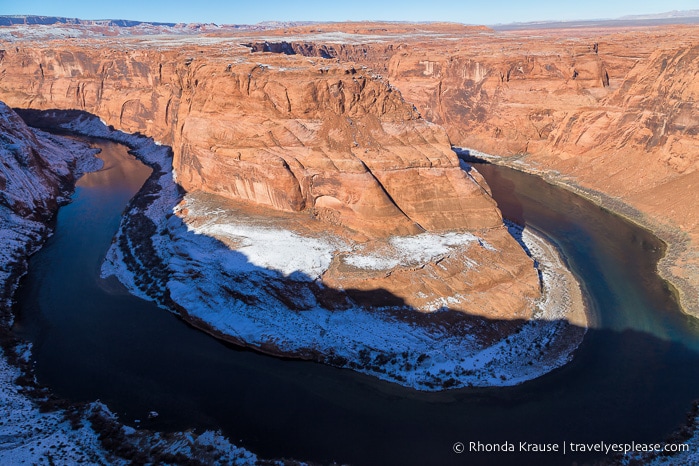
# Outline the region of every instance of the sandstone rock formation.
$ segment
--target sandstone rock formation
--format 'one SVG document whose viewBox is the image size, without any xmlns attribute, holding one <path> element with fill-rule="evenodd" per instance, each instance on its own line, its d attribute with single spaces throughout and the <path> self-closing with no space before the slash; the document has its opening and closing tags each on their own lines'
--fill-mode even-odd
<svg viewBox="0 0 699 466">
<path fill-rule="evenodd" d="M 495 154 L 523 156 L 530 167 L 561 174 L 567 181 L 610 196 L 642 212 L 638 220 L 667 231 L 665 237 L 688 235 L 686 250 L 677 250 L 664 272 L 683 289 L 689 303 L 699 283 L 699 216 L 696 183 L 697 116 L 693 109 L 697 60 L 697 36 L 692 26 L 520 30 L 503 32 L 453 25 L 349 24 L 285 25 L 276 30 L 218 30 L 182 38 L 168 45 L 155 37 L 122 39 L 95 38 L 79 48 L 57 41 L 7 43 L 3 45 L 0 95 L 16 107 L 85 109 L 124 131 L 140 131 L 174 147 L 179 180 L 186 189 L 201 189 L 272 208 L 310 213 L 327 223 L 343 225 L 366 237 L 440 229 L 492 227 L 499 221 L 489 201 L 454 169 L 457 164 L 445 146 L 449 142 Z M 455 198 L 469 199 L 467 204 L 454 205 Z M 398 161 L 410 170 L 393 170 Z M 430 182 L 436 178 L 450 180 L 449 184 Z M 442 126 L 447 132 L 429 125 L 427 120 Z M 423 196 L 427 185 L 436 192 Z"/>
<path fill-rule="evenodd" d="M 99 40 L 68 46 L 60 41 L 4 47 L 0 97 L 19 108 L 86 110 L 122 131 L 144 133 L 173 148 L 176 179 L 185 190 L 212 193 L 235 201 L 258 215 L 262 209 L 295 213 L 307 222 L 315 220 L 338 235 L 364 241 L 427 232 L 473 231 L 499 251 L 485 261 L 489 270 L 469 271 L 459 265 L 468 247 L 438 267 L 411 267 L 387 279 L 365 273 L 359 281 L 332 270 L 325 278 L 336 287 L 356 286 L 363 290 L 385 287 L 407 303 L 427 310 L 438 297 L 461 296 L 450 304 L 463 312 L 501 318 L 527 318 L 533 311 L 532 303 L 540 294 L 537 274 L 522 248 L 506 233 L 499 211 L 486 190 L 461 168 L 444 129 L 424 119 L 393 85 L 366 67 L 294 53 L 253 54 L 247 45 L 230 44 L 230 39 L 213 38 L 208 46 L 198 37 L 153 46 L 157 39 Z M 297 50 L 316 50 L 310 45 Z"/>
<path fill-rule="evenodd" d="M 335 65 L 292 69 L 301 59 L 294 57 L 281 57 L 280 66 L 264 65 L 232 67 L 222 74 L 199 81 L 188 102 L 188 113 L 174 144 L 179 149 L 179 160 L 175 163 L 180 183 L 188 190 L 198 189 L 287 211 L 309 210 L 319 219 L 374 236 L 458 229 L 493 228 L 501 221 L 492 201 L 461 169 L 443 130 L 419 118 L 417 114 L 389 84 L 353 69 Z M 209 66 L 203 66 L 192 76 L 210 75 Z"/>
<path fill-rule="evenodd" d="M 179 181 L 186 190 L 202 190 L 286 211 L 309 211 L 320 220 L 343 225 L 369 237 L 457 229 L 493 228 L 500 224 L 500 216 L 491 199 L 459 167 L 458 160 L 451 151 L 445 131 L 427 122 L 386 82 L 367 71 L 323 61 L 316 63 L 297 56 L 273 56 L 258 64 L 242 58 L 248 54 L 246 47 L 235 50 L 238 57 L 230 64 L 221 50 L 153 52 L 129 44 L 118 49 L 56 52 L 53 48 L 6 50 L 4 60 L 3 97 L 17 107 L 44 108 L 79 108 L 98 115 L 119 129 L 148 133 L 175 148 L 175 165 Z"/>
<path fill-rule="evenodd" d="M 680 288 L 685 309 L 698 315 L 699 263 L 699 203 L 697 155 L 699 147 L 699 114 L 695 109 L 699 88 L 693 77 L 699 72 L 699 37 L 689 25 L 643 29 L 599 29 L 526 31 L 465 39 L 446 54 L 434 42 L 415 45 L 410 51 L 394 54 L 389 62 L 389 78 L 429 119 L 445 127 L 453 144 L 500 155 L 524 155 L 521 160 L 537 170 L 562 174 L 562 180 L 613 197 L 604 204 L 651 227 L 672 244 L 667 261 L 661 266 L 664 275 Z M 622 204 L 630 205 L 641 213 L 630 212 Z"/>
<path fill-rule="evenodd" d="M 694 76 L 699 68 L 699 38 L 693 26 L 607 27 L 596 25 L 571 29 L 524 29 L 503 32 L 464 29 L 459 26 L 409 30 L 405 26 L 373 28 L 370 35 L 346 37 L 343 44 L 322 42 L 332 26 L 322 30 L 264 32 L 266 44 L 288 41 L 293 52 L 328 56 L 361 64 L 387 76 L 409 102 L 413 102 L 423 117 L 446 128 L 452 144 L 503 156 L 515 156 L 533 170 L 554 174 L 560 181 L 580 187 L 598 202 L 606 194 L 605 205 L 650 227 L 672 245 L 667 259 L 661 266 L 663 274 L 681 289 L 685 309 L 699 315 L 699 219 L 699 201 L 697 161 L 699 114 L 694 110 L 698 89 Z M 348 33 L 359 28 L 350 24 L 338 26 Z"/>
</svg>

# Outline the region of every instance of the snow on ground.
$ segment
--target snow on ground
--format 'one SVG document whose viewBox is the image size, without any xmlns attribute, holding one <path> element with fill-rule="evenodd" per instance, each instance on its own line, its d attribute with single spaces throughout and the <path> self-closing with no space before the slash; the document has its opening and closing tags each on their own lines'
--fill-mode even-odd
<svg viewBox="0 0 699 466">
<path fill-rule="evenodd" d="M 143 286 L 143 275 L 151 272 L 153 257 L 168 270 L 165 279 L 160 282 L 159 304 L 177 305 L 201 324 L 257 348 L 316 358 L 340 367 L 346 367 L 416 389 L 429 390 L 467 386 L 511 385 L 535 378 L 567 362 L 582 336 L 579 332 L 571 336 L 564 321 L 577 284 L 551 246 L 526 230 L 519 234 L 540 265 L 544 294 L 534 320 L 523 325 L 517 332 L 486 346 L 468 332 L 457 334 L 443 325 L 418 325 L 383 309 L 368 310 L 356 307 L 330 311 L 319 305 L 308 286 L 323 287 L 317 278 L 328 266 L 330 256 L 339 250 L 346 253 L 349 246 L 329 237 L 303 237 L 295 233 L 251 225 L 244 221 L 219 223 L 213 220 L 192 228 L 173 212 L 182 199 L 173 177 L 170 149 L 144 137 L 112 131 L 96 118 L 82 118 L 64 126 L 75 132 L 128 144 L 139 158 L 153 167 L 155 172 L 129 208 L 103 267 L 103 275 L 115 274 L 136 295 L 153 298 L 153 288 Z M 52 444 L 62 445 L 71 462 L 92 451 L 99 462 L 105 453 L 95 442 L 96 434 L 86 424 L 71 433 L 62 413 L 44 414 L 11 382 L 16 376 L 11 367 L 0 367 L 4 382 L 0 383 L 0 400 L 19 416 L 2 427 L 0 450 L 7 460 L 26 459 L 40 461 L 42 445 L 22 436 L 32 425 L 42 426 Z M 473 235 L 452 233 L 391 239 L 383 252 L 358 249 L 343 256 L 356 266 L 372 268 L 432 259 L 460 245 L 482 240 Z M 156 434 L 127 441 L 143 450 L 164 441 L 172 451 L 186 452 L 208 440 L 223 445 L 235 461 L 254 463 L 255 456 L 211 432 L 198 437 L 181 432 L 177 438 L 163 439 Z M 139 216 L 146 216 L 154 232 L 144 244 L 130 232 L 129 221 Z M 194 218 L 211 213 L 188 197 L 186 206 Z M 127 437 L 138 431 L 121 426 L 119 432 Z M 227 243 L 240 246 L 233 250 L 213 236 L 227 239 Z M 13 237 L 22 245 L 25 238 Z M 160 299 L 169 295 L 170 302 Z"/>
<path fill-rule="evenodd" d="M 15 383 L 15 379 L 21 375 L 19 369 L 8 364 L 1 349 L 0 351 L 0 410 L 3 414 L 0 420 L 0 463 L 9 465 L 30 464 L 108 464 L 107 459 L 98 439 L 98 434 L 86 423 L 74 430 L 62 411 L 41 412 L 37 405 Z"/>
<path fill-rule="evenodd" d="M 559 276 L 562 263 L 554 250 L 542 246 L 546 242 L 525 230 L 522 237 L 541 265 L 544 287 L 548 291 L 537 305 L 536 320 L 523 325 L 520 331 L 488 347 L 482 347 L 474 337 L 459 335 L 442 326 L 426 327 L 396 318 L 393 314 L 381 310 L 369 311 L 359 308 L 332 311 L 322 308 L 309 293 L 303 297 L 307 307 L 300 311 L 292 311 L 269 290 L 274 287 L 274 272 L 249 262 L 244 250 L 257 240 L 267 255 L 274 255 L 277 247 L 285 254 L 289 249 L 284 245 L 268 236 L 269 231 L 228 223 L 221 226 L 225 231 L 246 232 L 241 250 L 231 250 L 220 242 L 198 233 L 218 231 L 210 222 L 206 228 L 191 229 L 174 215 L 168 225 L 174 253 L 170 257 L 169 268 L 172 274 L 167 285 L 172 299 L 189 313 L 216 330 L 258 347 L 272 344 L 284 352 L 302 354 L 310 349 L 321 354 L 329 354 L 346 361 L 340 365 L 419 389 L 433 390 L 445 387 L 511 385 L 537 377 L 569 361 L 580 338 L 568 341 L 564 319 L 573 299 L 569 290 L 578 286 L 571 274 Z M 408 261 L 412 252 L 424 261 L 447 252 L 449 247 L 479 240 L 471 234 L 444 234 L 391 239 L 389 248 L 396 254 L 388 257 L 391 264 L 401 260 Z M 309 281 L 314 277 L 287 275 L 288 271 L 276 273 L 279 287 L 287 287 L 291 293 L 304 294 L 293 282 Z M 200 218 L 205 214 L 195 197 L 187 196 L 185 205 L 190 216 Z M 369 267 L 386 266 L 381 256 L 368 260 L 360 255 L 360 263 Z M 560 348 L 558 352 L 547 351 L 554 343 Z"/>
<path fill-rule="evenodd" d="M 26 266 L 27 256 L 37 248 L 49 233 L 48 229 L 39 219 L 50 214 L 50 203 L 64 195 L 58 189 L 59 177 L 69 178 L 71 166 L 76 174 L 99 168 L 102 162 L 94 158 L 95 151 L 83 144 L 37 131 L 30 131 L 9 108 L 0 103 L 0 125 L 3 129 L 0 151 L 4 184 L 0 206 L 0 289 L 2 293 L 0 308 L 6 311 L 2 324 L 5 328 L 11 327 L 13 318 L 9 311 L 22 272 Z M 90 464 L 106 463 L 95 432 L 85 426 L 73 429 L 62 411 L 41 412 L 38 406 L 14 381 L 22 375 L 20 369 L 9 364 L 2 349 L 0 351 L 0 464 L 53 464 L 52 461 L 64 464 L 83 462 Z M 25 358 L 30 351 L 29 347 L 20 349 Z M 37 160 L 36 150 L 41 151 L 41 161 Z M 23 216 L 37 216 L 35 221 Z"/>
<path fill-rule="evenodd" d="M 303 236 L 287 230 L 248 223 L 220 223 L 216 217 L 216 212 L 198 212 L 198 214 L 211 219 L 199 225 L 188 225 L 189 229 L 198 234 L 206 235 L 221 239 L 225 238 L 227 243 L 244 256 L 230 264 L 226 268 L 241 271 L 266 269 L 280 272 L 287 277 L 293 274 L 300 279 L 316 280 L 328 269 L 333 257 L 339 252 L 347 253 L 341 258 L 345 263 L 357 268 L 373 270 L 386 270 L 401 266 L 414 266 L 431 261 L 469 243 L 477 242 L 487 248 L 494 249 L 487 242 L 470 233 L 447 233 L 443 234 L 425 233 L 411 236 L 390 238 L 387 244 L 365 254 L 365 247 L 361 244 L 352 245 L 341 239 L 329 236 L 317 237 Z M 187 208 L 196 210 L 202 208 L 194 197 L 187 197 Z"/>
<path fill-rule="evenodd" d="M 400 266 L 408 266 L 422 264 L 440 256 L 447 254 L 458 247 L 477 241 L 482 244 L 486 243 L 470 233 L 447 233 L 443 234 L 424 233 L 417 235 L 402 237 L 392 237 L 386 247 L 367 255 L 355 252 L 354 254 L 343 257 L 344 262 L 357 268 L 377 270 L 385 270 Z"/>
<path fill-rule="evenodd" d="M 52 205 L 68 201 L 59 188 L 73 176 L 79 176 L 84 172 L 96 170 L 102 166 L 102 162 L 94 156 L 97 151 L 84 144 L 65 138 L 60 138 L 38 130 L 30 130 L 18 116 L 4 103 L 0 102 L 0 161 L 0 179 L 2 186 L 0 193 L 0 266 L 0 309 L 10 309 L 12 296 L 21 277 L 17 272 L 24 268 L 27 256 L 36 249 L 50 232 L 43 223 L 52 213 Z M 4 313 L 1 324 L 10 328 L 13 320 L 11 313 Z M 37 151 L 41 152 L 40 160 Z"/>
<path fill-rule="evenodd" d="M 84 134 L 105 137 L 128 144 L 143 161 L 163 167 L 157 180 L 160 190 L 146 207 L 134 207 L 122 223 L 118 237 L 125 236 L 131 254 L 139 248 L 127 232 L 127 218 L 144 213 L 155 226 L 149 246 L 168 271 L 158 293 L 186 312 L 185 317 L 239 342 L 262 350 L 314 358 L 342 367 L 346 367 L 421 390 L 438 390 L 446 387 L 510 385 L 537 377 L 567 362 L 580 340 L 567 334 L 565 324 L 555 319 L 564 314 L 567 299 L 541 301 L 539 319 L 524 325 L 520 331 L 488 347 L 482 347 L 477 338 L 463 333 L 459 335 L 442 325 L 418 325 L 383 309 L 368 310 L 356 308 L 329 311 L 319 304 L 308 286 L 323 287 L 317 278 L 328 266 L 333 252 L 348 250 L 335 239 L 320 237 L 303 237 L 295 233 L 239 221 L 217 222 L 209 207 L 197 203 L 194 197 L 188 196 L 184 205 L 193 218 L 211 218 L 193 227 L 173 213 L 180 200 L 173 178 L 169 151 L 146 138 L 110 131 L 96 119 L 79 121 L 67 127 Z M 346 259 L 355 266 L 377 268 L 432 258 L 454 247 L 479 240 L 475 235 L 451 233 L 392 239 L 383 253 L 349 254 Z M 144 290 L 139 263 L 127 266 L 118 239 L 112 247 L 103 268 L 103 275 L 115 274 L 134 294 L 155 298 L 161 305 L 168 304 Z M 539 264 L 550 264 L 551 271 L 562 265 L 552 257 L 538 257 Z M 553 273 L 543 275 L 545 287 L 557 286 Z"/>
<path fill-rule="evenodd" d="M 208 223 L 197 227 L 190 227 L 195 233 L 218 237 L 224 237 L 236 242 L 236 250 L 245 257 L 233 264 L 229 264 L 229 268 L 237 269 L 241 271 L 245 269 L 253 270 L 262 268 L 280 272 L 287 277 L 293 274 L 301 274 L 311 280 L 317 279 L 329 266 L 336 248 L 332 242 L 319 238 L 305 237 L 286 230 L 251 226 L 252 225 Z"/>
<path fill-rule="evenodd" d="M 685 429 L 692 435 L 689 438 L 683 441 L 676 439 L 671 439 L 663 443 L 661 449 L 668 449 L 664 452 L 644 453 L 630 453 L 625 455 L 618 463 L 624 466 L 631 466 L 644 464 L 648 466 L 664 466 L 687 465 L 695 465 L 699 464 L 699 417 L 695 408 L 694 413 L 695 415 Z"/>
<path fill-rule="evenodd" d="M 695 430 L 695 434 L 691 439 L 684 443 L 687 449 L 676 452 L 670 449 L 665 457 L 660 451 L 656 456 L 651 459 L 637 455 L 626 455 L 620 462 L 621 465 L 628 466 L 642 465 L 651 466 L 666 466 L 689 465 L 695 465 L 699 464 L 699 430 Z M 680 445 L 672 445 L 667 448 L 686 448 Z"/>
<path fill-rule="evenodd" d="M 0 349 L 0 410 L 3 414 L 0 418 L 0 464 L 7 465 L 77 464 L 94 465 L 121 465 L 134 464 L 132 458 L 119 458 L 104 448 L 100 437 L 106 435 L 123 451 L 131 451 L 133 455 L 144 460 L 135 463 L 163 464 L 181 463 L 183 459 L 195 464 L 226 464 L 253 465 L 258 463 L 256 455 L 232 444 L 218 432 L 208 431 L 198 434 L 191 432 L 180 432 L 164 434 L 141 431 L 120 424 L 103 404 L 96 402 L 87 406 L 84 412 L 59 409 L 46 412 L 14 381 L 22 375 L 20 369 L 9 364 Z M 176 462 L 171 459 L 181 458 Z"/>
<path fill-rule="evenodd" d="M 66 409 L 51 408 L 45 402 L 51 397 L 46 391 L 18 384 L 17 379 L 29 377 L 19 368 L 9 363 L 5 351 L 14 351 L 27 363 L 31 355 L 31 346 L 27 344 L 0 351 L 0 465 L 34 464 L 129 464 L 146 462 L 156 464 L 190 461 L 194 464 L 258 464 L 256 455 L 232 444 L 218 432 L 179 432 L 164 434 L 136 430 L 120 424 L 104 405 L 96 402 L 86 406 L 70 406 Z M 0 103 L 0 125 L 3 129 L 0 142 L 0 157 L 3 162 L 1 175 L 5 181 L 0 204 L 0 310 L 4 311 L 0 324 L 6 329 L 11 328 L 13 318 L 10 312 L 12 300 L 29 254 L 37 249 L 50 232 L 41 221 L 24 218 L 19 212 L 50 214 L 52 200 L 67 201 L 67 192 L 58 191 L 56 175 L 67 179 L 101 168 L 102 161 L 94 157 L 96 151 L 83 143 L 27 128 L 4 104 Z M 149 143 L 141 156 L 161 159 L 170 150 Z M 122 452 L 130 452 L 131 457 L 118 457 L 104 447 L 103 436 Z M 29 157 L 41 157 L 39 165 L 28 164 Z M 123 139 L 137 141 L 129 136 L 118 133 Z M 89 122 L 101 131 L 108 128 Z"/>
<path fill-rule="evenodd" d="M 8 287 L 8 292 L 2 294 L 2 302 L 0 302 L 0 308 L 9 309 L 12 304 L 12 295 L 17 285 L 19 278 L 15 276 L 15 268 L 24 255 L 32 249 L 29 245 L 38 243 L 46 233 L 46 228 L 41 222 L 27 220 L 16 215 L 5 206 L 0 205 L 0 289 Z M 0 324 L 8 326 L 12 326 L 13 320 L 11 315 L 6 315 Z"/>
</svg>

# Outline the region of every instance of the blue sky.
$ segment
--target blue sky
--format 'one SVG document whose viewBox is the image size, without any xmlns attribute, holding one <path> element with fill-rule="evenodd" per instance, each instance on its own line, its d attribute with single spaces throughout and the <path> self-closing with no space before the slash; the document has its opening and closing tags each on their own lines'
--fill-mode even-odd
<svg viewBox="0 0 699 466">
<path fill-rule="evenodd" d="M 421 0 L 388 1 L 374 0 L 247 0 L 243 1 L 233 0 L 60 0 L 0 0 L 0 15 L 25 14 L 74 17 L 85 19 L 126 19 L 146 21 L 179 22 L 212 22 L 220 24 L 251 24 L 267 20 L 312 20 L 316 21 L 373 20 L 417 21 L 452 21 L 470 24 L 493 24 L 520 21 L 615 18 L 623 15 L 652 13 L 699 8 L 698 0 L 541 0 L 537 1 L 515 0 Z"/>
</svg>

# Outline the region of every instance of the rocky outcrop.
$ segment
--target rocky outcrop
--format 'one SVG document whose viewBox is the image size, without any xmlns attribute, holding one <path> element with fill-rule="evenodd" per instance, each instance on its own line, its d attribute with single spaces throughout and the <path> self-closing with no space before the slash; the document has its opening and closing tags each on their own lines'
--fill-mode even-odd
<svg viewBox="0 0 699 466">
<path fill-rule="evenodd" d="M 178 180 L 187 190 L 202 190 L 258 206 L 311 215 L 325 224 L 345 227 L 364 238 L 429 231 L 492 228 L 500 223 L 499 214 L 486 194 L 461 171 L 447 146 L 449 142 L 495 154 L 523 156 L 531 168 L 560 174 L 584 189 L 604 193 L 639 210 L 647 224 L 667 226 L 670 236 L 688 235 L 688 249 L 665 269 L 688 290 L 698 288 L 699 213 L 696 190 L 697 117 L 691 107 L 697 96 L 695 82 L 687 77 L 697 73 L 697 42 L 692 27 L 547 29 L 503 32 L 445 24 L 416 25 L 371 23 L 324 25 L 285 25 L 276 31 L 220 30 L 203 40 L 195 35 L 174 45 L 151 47 L 153 39 L 93 39 L 78 47 L 57 41 L 27 42 L 2 46 L 0 95 L 14 106 L 34 108 L 80 108 L 96 115 L 122 131 L 146 133 L 173 147 Z"/>
<path fill-rule="evenodd" d="M 494 204 L 460 168 L 443 130 L 423 120 L 395 89 L 383 81 L 349 68 L 334 65 L 296 70 L 271 64 L 228 68 L 225 74 L 200 81 L 191 96 L 188 113 L 179 136 L 180 158 L 175 162 L 179 182 L 188 190 L 198 189 L 287 211 L 309 210 L 316 218 L 372 236 L 415 233 L 422 230 L 437 231 L 496 227 L 501 222 Z M 214 106 L 211 101 L 231 102 Z"/>
<path fill-rule="evenodd" d="M 115 274 L 135 293 L 160 301 L 197 326 L 236 343 L 275 354 L 313 359 L 362 370 L 367 354 L 390 361 L 398 347 L 412 368 L 416 338 L 442 357 L 452 358 L 456 345 L 461 352 L 486 351 L 509 336 L 522 340 L 525 354 L 541 334 L 537 323 L 543 307 L 550 306 L 556 321 L 546 328 L 565 341 L 563 353 L 555 353 L 556 366 L 565 362 L 581 337 L 584 318 L 565 324 L 560 302 L 546 301 L 534 262 L 508 232 L 482 178 L 473 170 L 465 170 L 451 148 L 447 131 L 430 121 L 369 63 L 391 70 L 393 59 L 412 45 L 350 43 L 351 37 L 386 34 L 382 25 L 368 25 L 341 36 L 350 42 L 320 45 L 312 40 L 267 41 L 257 38 L 192 37 L 159 43 L 157 38 L 106 39 L 71 42 L 25 42 L 5 48 L 0 67 L 0 95 L 17 107 L 48 110 L 42 116 L 51 119 L 51 109 L 78 109 L 97 116 L 117 130 L 148 135 L 173 148 L 175 185 L 165 172 L 156 173 L 169 195 L 148 185 L 134 201 L 109 252 L 105 274 Z M 408 44 L 427 36 L 447 34 L 453 26 L 394 25 Z M 83 115 L 68 126 L 85 134 L 118 134 Z M 422 59 L 423 75 L 440 70 L 436 61 Z M 456 28 L 458 33 L 487 34 L 484 28 Z M 523 366 L 522 361 L 507 355 L 505 365 Z M 517 383 L 518 377 L 504 377 L 494 383 Z M 439 365 L 425 366 L 429 380 Z M 389 380 L 408 383 L 400 373 Z M 365 64 L 344 62 L 361 57 Z M 416 387 L 434 389 L 422 381 Z"/>
<path fill-rule="evenodd" d="M 198 37 L 152 48 L 154 39 L 101 39 L 67 44 L 60 42 L 25 43 L 6 48 L 1 64 L 0 95 L 14 106 L 24 108 L 85 110 L 120 130 L 147 134 L 173 148 L 176 180 L 186 191 L 210 193 L 236 202 L 240 208 L 263 217 L 273 211 L 297 216 L 292 221 L 317 233 L 324 229 L 351 240 L 387 242 L 391 236 L 421 233 L 474 232 L 494 249 L 465 247 L 424 264 L 406 264 L 376 271 L 351 269 L 336 262 L 322 278 L 329 286 L 366 292 L 378 289 L 390 292 L 408 306 L 423 310 L 436 310 L 438 297 L 452 297 L 448 307 L 467 313 L 500 318 L 527 318 L 533 311 L 532 303 L 540 296 L 538 278 L 531 260 L 505 231 L 499 211 L 485 189 L 463 170 L 450 147 L 449 133 L 429 120 L 450 125 L 416 98 L 410 100 L 422 105 L 419 112 L 397 88 L 370 67 L 381 64 L 409 94 L 422 85 L 424 94 L 431 89 L 426 83 L 447 70 L 467 64 L 458 60 L 449 66 L 413 52 L 423 38 L 449 34 L 449 27 L 435 24 L 433 32 L 414 25 L 397 25 L 401 43 L 351 43 L 351 36 L 388 34 L 384 28 L 376 25 L 348 33 L 346 43 L 320 44 L 311 40 L 265 41 L 254 37 L 232 42 L 214 36 L 206 46 Z M 484 66 L 471 62 L 462 79 L 480 79 L 488 75 Z M 592 80 L 581 58 L 576 83 Z M 456 28 L 467 37 L 489 33 L 484 29 Z M 251 53 L 254 44 L 267 44 L 272 53 Z M 478 270 L 462 266 L 470 258 L 482 265 Z M 315 30 L 306 34 L 325 34 L 329 31 Z M 350 59 L 365 60 L 360 63 L 343 62 Z"/>
<path fill-rule="evenodd" d="M 662 269 L 664 275 L 681 288 L 685 308 L 699 315 L 696 305 L 699 286 L 699 208 L 697 161 L 699 117 L 693 109 L 698 95 L 695 77 L 699 66 L 697 33 L 691 26 L 662 26 L 649 28 L 592 26 L 572 29 L 525 29 L 503 32 L 424 27 L 423 33 L 389 25 L 363 33 L 363 44 L 356 26 L 343 25 L 343 45 L 327 40 L 327 31 L 290 34 L 286 31 L 265 34 L 265 41 L 287 40 L 296 52 L 316 56 L 320 50 L 331 52 L 333 57 L 365 66 L 388 77 L 424 118 L 445 127 L 452 144 L 502 156 L 513 156 L 530 169 L 544 173 L 644 225 L 650 227 L 672 245 Z M 307 43 L 317 40 L 314 47 L 295 45 L 290 38 Z"/>
<path fill-rule="evenodd" d="M 3 61 L 2 95 L 15 106 L 34 108 L 79 108 L 100 116 L 108 123 L 126 131 L 148 133 L 173 146 L 178 180 L 186 190 L 200 190 L 284 211 L 307 211 L 321 221 L 344 226 L 369 237 L 442 230 L 494 228 L 502 222 L 492 199 L 461 170 L 443 129 L 422 119 L 393 86 L 368 71 L 328 62 L 316 63 L 300 56 L 266 56 L 264 62 L 247 60 L 247 48 L 241 46 L 237 58 L 224 57 L 219 49 L 155 52 L 123 46 L 118 48 L 55 51 L 51 48 L 8 50 Z"/>
<path fill-rule="evenodd" d="M 652 228 L 672 245 L 668 258 L 661 267 L 664 275 L 679 287 L 685 309 L 699 315 L 696 305 L 699 286 L 699 209 L 697 160 L 699 117 L 693 110 L 699 88 L 691 77 L 699 72 L 699 40 L 693 27 L 667 26 L 647 30 L 621 29 L 537 30 L 465 37 L 447 52 L 437 41 L 417 41 L 390 56 L 388 77 L 427 119 L 445 127 L 453 144 L 504 156 L 516 156 L 533 170 L 549 173 L 598 200 L 606 195 L 605 205 Z"/>
</svg>

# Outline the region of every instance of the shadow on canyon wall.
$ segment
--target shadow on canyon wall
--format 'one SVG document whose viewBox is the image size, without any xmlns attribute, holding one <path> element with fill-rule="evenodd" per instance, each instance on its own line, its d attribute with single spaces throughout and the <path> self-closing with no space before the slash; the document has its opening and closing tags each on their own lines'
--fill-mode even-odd
<svg viewBox="0 0 699 466">
<path fill-rule="evenodd" d="M 699 392 L 699 353 L 683 339 L 661 338 L 651 333 L 630 329 L 590 328 L 572 363 L 535 380 L 513 387 L 459 389 L 434 393 L 420 392 L 365 375 L 320 364 L 265 357 L 234 345 L 218 343 L 171 320 L 134 309 L 124 310 L 107 328 L 109 346 L 96 348 L 90 358 L 105 359 L 100 372 L 89 375 L 96 396 L 135 417 L 141 412 L 157 411 L 162 415 L 141 424 L 154 429 L 218 428 L 262 457 L 292 457 L 324 463 L 336 461 L 358 464 L 565 464 L 611 460 L 600 453 L 574 455 L 519 453 L 519 442 L 560 443 L 658 441 L 677 431 L 671 442 L 689 437 L 690 429 L 676 431 Z M 230 280 L 248 279 L 251 274 L 266 277 L 269 295 L 295 312 L 302 313 L 314 301 L 331 306 L 338 311 L 359 302 L 370 312 L 389 312 L 395 318 L 466 334 L 476 327 L 500 336 L 515 331 L 525 322 L 487 320 L 451 310 L 425 314 L 406 308 L 402 299 L 384 290 L 319 290 L 302 279 L 293 280 L 247 263 L 246 256 L 231 250 L 249 271 Z M 81 111 L 17 111 L 30 125 L 54 131 L 57 125 L 81 116 L 96 118 Z M 517 451 L 500 453 L 470 452 L 470 442 L 499 443 L 512 442 Z M 155 228 L 141 218 L 128 233 L 148 251 L 148 239 Z M 162 264 L 145 262 L 143 284 L 162 284 Z M 153 186 L 147 182 L 126 210 L 147 201 Z M 462 454 L 453 453 L 453 443 L 462 441 L 468 450 Z M 290 356 L 324 360 L 316 354 L 301 352 Z M 595 303 L 614 313 L 615 301 Z M 256 301 L 256 296 L 243 294 L 235 299 Z M 80 362 L 65 355 L 60 359 L 79 366 Z M 70 334 L 71 339 L 80 339 L 80 335 L 94 330 Z M 134 325 L 140 329 L 134 342 Z M 119 358 L 109 358 L 111 351 L 119 354 Z M 228 247 L 211 238 L 221 249 Z M 158 297 L 168 305 L 165 294 Z M 340 361 L 325 360 L 339 366 Z M 568 322 L 551 322 L 563 326 Z"/>
</svg>

